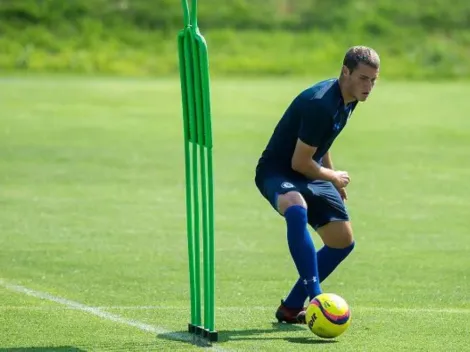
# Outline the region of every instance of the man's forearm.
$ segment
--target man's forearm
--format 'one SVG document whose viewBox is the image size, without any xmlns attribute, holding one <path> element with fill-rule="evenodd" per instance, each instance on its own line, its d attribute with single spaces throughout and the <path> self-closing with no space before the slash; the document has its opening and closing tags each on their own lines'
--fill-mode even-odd
<svg viewBox="0 0 470 352">
<path fill-rule="evenodd" d="M 335 178 L 335 173 L 332 169 L 325 167 L 321 166 L 316 162 L 314 160 L 310 160 L 310 162 L 299 163 L 297 164 L 293 163 L 292 168 L 296 171 L 302 174 L 308 178 L 312 180 L 322 180 L 331 181 Z"/>
<path fill-rule="evenodd" d="M 330 153 L 331 152 L 327 152 L 324 156 L 322 160 L 322 163 L 324 167 L 330 169 L 334 170 L 334 168 Z"/>
</svg>

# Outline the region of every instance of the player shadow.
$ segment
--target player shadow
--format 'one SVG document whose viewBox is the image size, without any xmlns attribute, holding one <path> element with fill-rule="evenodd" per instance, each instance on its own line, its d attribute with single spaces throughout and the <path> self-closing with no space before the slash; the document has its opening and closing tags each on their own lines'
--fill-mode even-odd
<svg viewBox="0 0 470 352">
<path fill-rule="evenodd" d="M 339 342 L 336 340 L 330 340 L 320 339 L 313 337 L 308 338 L 306 337 L 287 337 L 289 338 L 284 338 L 284 340 L 291 343 L 306 344 L 310 345 L 319 344 L 333 344 Z"/>
<path fill-rule="evenodd" d="M 317 338 L 303 327 L 294 324 L 276 323 L 272 323 L 272 329 L 257 329 L 235 330 L 220 330 L 217 343 L 222 343 L 232 341 L 249 340 L 247 341 L 278 340 L 284 340 L 291 343 L 306 344 L 327 344 L 336 343 L 336 340 L 327 340 Z M 194 335 L 189 334 L 187 331 L 176 331 L 173 332 L 158 334 L 156 338 L 182 342 L 201 347 L 210 347 L 211 343 L 204 339 Z M 290 332 L 295 332 L 302 331 L 309 335 L 308 337 L 296 337 L 274 336 L 264 336 L 267 334 L 275 334 L 281 332 Z"/>
<path fill-rule="evenodd" d="M 255 329 L 223 331 L 219 331 L 219 342 L 246 340 L 284 340 L 291 343 L 308 344 L 327 344 L 336 343 L 336 340 L 329 340 L 319 339 L 310 333 L 311 336 L 307 337 L 294 337 L 272 336 L 259 336 L 271 333 L 305 331 L 303 332 L 309 333 L 305 328 L 294 324 L 276 323 L 272 323 L 272 329 Z"/>
<path fill-rule="evenodd" d="M 86 352 L 86 350 L 85 350 L 71 346 L 62 346 L 58 347 L 21 347 L 5 348 L 1 348 L 0 346 L 0 352 Z"/>
</svg>

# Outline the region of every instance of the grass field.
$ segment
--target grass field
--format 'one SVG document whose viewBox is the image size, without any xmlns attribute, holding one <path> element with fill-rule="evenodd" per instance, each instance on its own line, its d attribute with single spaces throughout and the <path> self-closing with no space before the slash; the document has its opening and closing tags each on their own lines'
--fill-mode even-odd
<svg viewBox="0 0 470 352">
<path fill-rule="evenodd" d="M 212 351 L 285 351 L 308 350 L 337 351 L 470 351 L 470 224 L 469 153 L 470 149 L 469 86 L 465 83 L 379 83 L 369 102 L 360 106 L 332 151 L 336 166 L 351 173 L 348 205 L 353 221 L 357 246 L 355 252 L 323 285 L 324 290 L 342 295 L 350 303 L 354 318 L 350 329 L 334 342 L 322 342 L 303 327 L 274 324 L 274 311 L 297 277 L 288 251 L 283 222 L 260 196 L 253 183 L 254 165 L 275 123 L 294 94 L 311 82 L 307 80 L 231 80 L 213 81 L 216 196 L 216 323 L 221 338 Z M 188 275 L 185 224 L 184 182 L 179 80 L 86 79 L 46 77 L 30 78 L 4 78 L 0 80 L 0 351 L 199 351 L 185 333 L 189 317 Z"/>
</svg>

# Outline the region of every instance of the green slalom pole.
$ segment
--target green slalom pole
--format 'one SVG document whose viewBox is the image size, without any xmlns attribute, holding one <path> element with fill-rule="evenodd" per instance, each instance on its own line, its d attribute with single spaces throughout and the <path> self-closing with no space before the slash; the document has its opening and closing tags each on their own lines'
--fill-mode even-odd
<svg viewBox="0 0 470 352">
<path fill-rule="evenodd" d="M 202 136 L 202 142 L 204 153 L 201 152 L 202 161 L 201 165 L 204 180 L 202 184 L 202 191 L 204 195 L 203 227 L 204 229 L 204 275 L 205 279 L 204 292 L 204 303 L 205 307 L 204 324 L 205 328 L 210 331 L 215 331 L 215 281 L 214 228 L 214 202 L 213 187 L 214 183 L 213 174 L 212 150 L 211 112 L 210 105 L 210 84 L 208 66 L 207 44 L 197 28 L 195 37 L 198 47 L 198 54 L 200 70 L 199 78 L 201 83 L 202 125 L 200 132 Z"/>
<path fill-rule="evenodd" d="M 212 341 L 216 341 L 218 336 L 215 330 L 215 276 L 214 193 L 211 114 L 209 65 L 207 45 L 199 30 L 197 20 L 197 0 L 191 0 L 191 10 L 186 0 L 182 0 L 185 28 L 179 32 L 178 40 L 184 128 L 187 222 L 191 304 L 191 322 L 189 330 L 208 338 Z M 201 328 L 200 265 L 200 220 L 202 220 L 203 253 L 204 297 L 204 317 L 203 328 Z"/>
<path fill-rule="evenodd" d="M 191 50 L 191 42 L 187 39 L 190 35 L 190 17 L 188 4 L 186 0 L 182 0 L 183 13 L 184 19 L 184 28 L 178 33 L 178 45 L 183 117 L 186 191 L 187 225 L 187 234 L 188 248 L 191 316 L 190 324 L 193 326 L 201 326 L 200 278 L 199 219 L 197 215 L 198 211 L 197 162 L 196 153 L 194 92 L 192 79 Z"/>
</svg>

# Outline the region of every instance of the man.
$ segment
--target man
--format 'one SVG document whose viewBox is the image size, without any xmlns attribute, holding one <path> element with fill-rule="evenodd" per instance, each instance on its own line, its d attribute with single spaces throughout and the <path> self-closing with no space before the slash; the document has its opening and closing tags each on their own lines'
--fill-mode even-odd
<svg viewBox="0 0 470 352">
<path fill-rule="evenodd" d="M 285 300 L 281 300 L 281 304 L 276 313 L 276 317 L 279 322 L 294 323 L 304 323 L 304 303 L 307 298 L 312 299 L 321 293 L 320 283 L 328 277 L 353 249 L 355 244 L 351 225 L 344 202 L 347 198 L 346 188 L 350 181 L 350 177 L 346 171 L 335 171 L 329 150 L 333 142 L 343 129 L 358 103 L 366 100 L 371 92 L 379 73 L 380 60 L 378 54 L 370 47 L 356 46 L 349 49 L 345 55 L 340 77 L 319 82 L 300 93 L 289 106 L 278 123 L 257 165 L 255 181 L 260 192 L 277 212 L 285 218 L 287 229 L 287 239 L 290 252 L 298 272 L 299 277 Z M 325 245 L 317 252 L 307 227 L 308 223 L 318 233 Z"/>
</svg>

